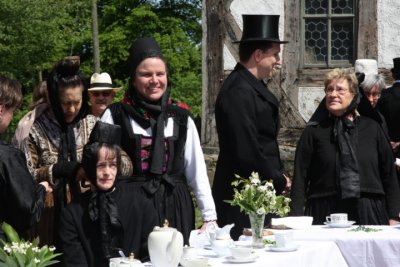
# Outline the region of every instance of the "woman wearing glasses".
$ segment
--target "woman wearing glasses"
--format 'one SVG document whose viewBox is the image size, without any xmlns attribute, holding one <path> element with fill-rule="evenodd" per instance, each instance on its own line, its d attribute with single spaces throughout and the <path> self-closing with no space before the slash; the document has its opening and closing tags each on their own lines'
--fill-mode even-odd
<svg viewBox="0 0 400 267">
<path fill-rule="evenodd" d="M 307 125 L 297 145 L 294 176 L 291 194 L 292 201 L 291 206 L 293 215 L 306 215 L 313 216 L 315 224 L 323 224 L 327 216 L 333 213 L 347 213 L 349 219 L 359 224 L 372 225 L 393 224 L 397 223 L 400 209 L 400 191 L 394 167 L 393 155 L 389 144 L 379 124 L 367 117 L 360 116 L 356 109 L 359 101 L 358 82 L 354 73 L 348 70 L 334 69 L 325 76 L 325 98 Z"/>
</svg>

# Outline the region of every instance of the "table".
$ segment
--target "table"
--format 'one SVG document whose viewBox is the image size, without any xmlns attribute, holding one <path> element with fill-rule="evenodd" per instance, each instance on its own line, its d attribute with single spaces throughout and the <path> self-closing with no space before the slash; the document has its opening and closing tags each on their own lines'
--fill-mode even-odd
<svg viewBox="0 0 400 267">
<path fill-rule="evenodd" d="M 329 267 L 346 267 L 348 266 L 336 244 L 331 241 L 300 241 L 298 250 L 291 252 L 274 252 L 268 251 L 268 248 L 264 249 L 257 249 L 255 253 L 258 257 L 255 262 L 250 263 L 236 264 L 228 262 L 225 257 L 216 257 L 216 255 L 213 251 L 204 249 L 199 249 L 198 254 L 209 258 L 209 266 L 232 266 L 255 267 L 285 267 L 289 266 L 304 267 L 322 267 L 320 266 Z"/>
<path fill-rule="evenodd" d="M 381 230 L 377 232 L 368 232 L 360 231 L 356 232 L 348 230 L 358 227 L 354 226 L 350 228 L 331 228 L 327 226 L 318 225 L 306 229 L 298 230 L 292 230 L 294 233 L 294 239 L 300 242 L 303 241 L 307 241 L 334 242 L 340 250 L 349 267 L 383 267 L 387 266 L 394 267 L 400 267 L 400 226 L 367 226 L 367 227 Z M 271 230 L 275 231 L 279 230 Z"/>
</svg>

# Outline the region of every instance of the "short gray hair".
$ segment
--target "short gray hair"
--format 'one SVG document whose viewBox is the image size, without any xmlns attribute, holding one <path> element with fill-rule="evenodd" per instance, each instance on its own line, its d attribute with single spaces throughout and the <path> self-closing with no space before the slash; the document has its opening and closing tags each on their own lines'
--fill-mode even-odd
<svg viewBox="0 0 400 267">
<path fill-rule="evenodd" d="M 379 93 L 386 87 L 385 81 L 383 76 L 380 74 L 374 74 L 372 75 L 366 75 L 365 79 L 364 80 L 361 84 L 361 88 L 362 88 L 364 92 L 370 92 L 374 85 L 377 89 Z"/>
</svg>

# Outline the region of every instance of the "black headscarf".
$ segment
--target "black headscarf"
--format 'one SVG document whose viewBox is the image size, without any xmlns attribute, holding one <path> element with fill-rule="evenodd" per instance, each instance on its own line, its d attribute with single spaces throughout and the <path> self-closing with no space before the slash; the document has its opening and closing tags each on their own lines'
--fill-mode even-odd
<svg viewBox="0 0 400 267">
<path fill-rule="evenodd" d="M 98 159 L 98 154 L 101 147 L 105 145 L 117 148 L 115 152 L 116 152 L 118 171 L 116 176 L 118 176 L 120 172 L 120 165 L 121 157 L 119 147 L 114 147 L 119 144 L 121 137 L 121 130 L 120 126 L 106 123 L 98 121 L 95 126 L 90 136 L 89 143 L 85 145 L 82 157 L 82 164 L 88 178 L 96 188 L 92 193 L 88 208 L 89 216 L 93 222 L 98 222 L 100 229 L 101 249 L 105 258 L 109 258 L 113 255 L 112 250 L 112 232 L 117 231 L 122 228 L 120 221 L 119 222 L 118 210 L 113 194 L 115 188 L 115 184 L 109 189 L 105 191 L 99 189 L 96 185 L 97 176 L 96 171 Z"/>
<path fill-rule="evenodd" d="M 359 198 L 360 194 L 360 188 L 359 169 L 356 151 L 358 144 L 358 129 L 356 126 L 357 121 L 355 118 L 353 121 L 346 118 L 349 114 L 355 113 L 360 100 L 360 94 L 358 93 L 354 95 L 354 96 L 350 104 L 341 116 L 334 116 L 330 114 L 326 106 L 326 98 L 323 99 L 312 116 L 307 125 L 317 125 L 324 120 L 332 116 L 334 124 L 332 131 L 332 137 L 337 147 L 336 154 L 336 169 L 338 180 L 338 188 L 340 188 L 341 197 L 342 199 L 353 198 Z"/>
<path fill-rule="evenodd" d="M 58 160 L 61 161 L 77 161 L 75 137 L 73 129 L 88 113 L 89 108 L 88 103 L 88 97 L 86 87 L 86 81 L 84 76 L 80 70 L 80 58 L 75 56 L 66 58 L 56 63 L 49 75 L 47 81 L 48 95 L 52 110 L 55 117 L 61 128 L 61 136 Z M 74 87 L 83 85 L 82 100 L 82 105 L 78 114 L 72 122 L 68 123 L 65 121 L 63 109 L 62 109 L 59 96 L 60 90 L 69 87 Z"/>
<path fill-rule="evenodd" d="M 137 40 L 132 46 L 130 50 L 129 62 L 130 68 L 129 95 L 130 101 L 133 105 L 123 104 L 123 107 L 128 113 L 141 127 L 146 128 L 151 127 L 152 131 L 152 143 L 150 169 L 150 173 L 157 175 L 161 175 L 163 173 L 162 168 L 164 164 L 165 157 L 164 136 L 164 129 L 167 119 L 167 109 L 170 90 L 168 87 L 162 96 L 158 101 L 152 102 L 145 99 L 139 94 L 133 83 L 134 78 L 136 74 L 136 70 L 139 64 L 145 59 L 154 57 L 159 58 L 164 61 L 164 58 L 156 41 L 150 37 L 145 37 Z"/>
</svg>

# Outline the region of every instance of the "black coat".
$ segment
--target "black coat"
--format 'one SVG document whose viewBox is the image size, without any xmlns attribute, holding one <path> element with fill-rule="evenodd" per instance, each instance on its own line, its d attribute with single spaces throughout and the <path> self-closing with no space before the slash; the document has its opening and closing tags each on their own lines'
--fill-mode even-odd
<svg viewBox="0 0 400 267">
<path fill-rule="evenodd" d="M 378 108 L 381 113 L 385 119 L 388 128 L 389 134 L 391 141 L 400 142 L 400 122 L 399 124 L 400 116 L 400 83 L 398 82 L 393 84 L 393 86 L 389 88 L 382 91 L 382 95 L 378 102 Z"/>
<path fill-rule="evenodd" d="M 86 267 L 92 267 L 109 266 L 108 259 L 104 259 L 101 248 L 100 229 L 98 221 L 94 222 L 89 218 L 89 204 L 91 193 L 89 192 L 78 201 L 71 202 L 61 213 L 59 237 L 61 241 L 62 262 L 63 266 Z M 136 186 L 135 183 L 118 183 L 113 194 L 118 210 L 118 219 L 122 226 L 121 230 L 111 233 L 110 234 L 111 245 L 115 248 L 121 248 L 127 257 L 133 251 L 136 257 L 144 261 L 148 260 L 147 239 L 149 234 L 158 223 L 152 203 L 144 194 L 140 186 Z M 114 257 L 119 257 L 118 250 L 114 250 Z"/>
<path fill-rule="evenodd" d="M 295 168 L 291 193 L 291 215 L 304 215 L 304 206 L 306 206 L 306 214 L 314 217 L 315 224 L 322 223 L 330 213 L 343 212 L 343 210 L 330 210 L 325 206 L 326 215 L 320 210 L 310 209 L 310 205 L 318 201 L 326 206 L 331 203 L 320 202 L 327 198 L 339 200 L 338 182 L 336 170 L 336 146 L 332 136 L 333 119 L 328 118 L 317 125 L 307 126 L 303 132 L 296 149 Z M 359 167 L 359 173 L 361 197 L 370 199 L 383 198 L 386 204 L 381 211 L 372 209 L 364 210 L 359 210 L 362 204 L 353 211 L 358 214 L 349 214 L 349 218 L 360 218 L 358 223 L 371 224 L 371 218 L 379 217 L 382 212 L 386 215 L 386 225 L 388 216 L 394 218 L 398 217 L 400 210 L 400 191 L 393 162 L 393 155 L 384 133 L 378 123 L 366 117 L 357 117 L 356 127 L 358 127 L 356 155 Z M 332 207 L 341 206 L 331 202 Z"/>
<path fill-rule="evenodd" d="M 235 180 L 234 173 L 243 177 L 249 177 L 252 172 L 258 172 L 262 179 L 272 180 L 278 193 L 282 192 L 286 184 L 286 180 L 283 176 L 283 168 L 278 147 L 277 138 L 280 125 L 279 118 L 278 102 L 275 96 L 271 93 L 263 82 L 258 80 L 242 65 L 238 63 L 232 72 L 224 82 L 217 98 L 215 110 L 216 123 L 220 149 L 212 191 L 218 216 L 218 222 L 222 225 L 235 222 L 235 228 L 231 231 L 232 237 L 237 239 L 244 227 L 249 227 L 249 221 L 246 215 L 239 212 L 238 207 L 232 207 L 223 200 L 232 199 L 233 193 L 231 182 Z"/>
<path fill-rule="evenodd" d="M 31 225 L 39 220 L 44 204 L 45 188 L 41 185 L 37 185 L 30 173 L 28 169 L 25 156 L 20 150 L 15 148 L 10 145 L 0 141 L 0 224 L 5 221 L 12 226 L 22 235 Z M 0 238 L 5 240 L 3 233 L 0 227 Z"/>
</svg>

